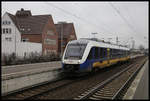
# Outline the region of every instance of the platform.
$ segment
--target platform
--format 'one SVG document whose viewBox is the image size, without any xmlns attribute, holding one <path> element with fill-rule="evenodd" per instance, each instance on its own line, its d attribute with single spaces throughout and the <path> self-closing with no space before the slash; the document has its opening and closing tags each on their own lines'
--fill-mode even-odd
<svg viewBox="0 0 150 101">
<path fill-rule="evenodd" d="M 23 89 L 40 84 L 41 83 L 47 82 L 55 79 L 60 75 L 58 75 L 61 71 L 61 62 L 59 61 L 55 62 L 49 62 L 41 63 L 29 64 L 19 65 L 7 66 L 3 66 L 2 69 L 2 89 L 1 91 L 2 95 L 13 92 Z"/>
<path fill-rule="evenodd" d="M 61 67 L 61 61 L 57 61 L 53 62 L 48 62 L 40 63 L 28 64 L 18 65 L 6 66 L 2 66 L 2 79 L 8 79 L 9 77 L 13 78 L 11 77 L 16 77 L 20 76 L 27 75 L 35 73 L 39 73 L 41 72 L 53 70 L 60 69 Z"/>
<path fill-rule="evenodd" d="M 149 93 L 149 81 L 148 83 L 149 77 L 149 71 L 148 73 L 149 69 L 149 65 L 148 67 L 149 63 L 149 60 L 147 60 L 147 61 L 144 65 L 140 71 L 137 75 L 136 77 L 127 91 L 123 99 L 128 99 L 132 100 L 131 99 L 135 100 L 144 99 L 142 100 L 149 99 L 149 95 L 148 97 Z"/>
</svg>

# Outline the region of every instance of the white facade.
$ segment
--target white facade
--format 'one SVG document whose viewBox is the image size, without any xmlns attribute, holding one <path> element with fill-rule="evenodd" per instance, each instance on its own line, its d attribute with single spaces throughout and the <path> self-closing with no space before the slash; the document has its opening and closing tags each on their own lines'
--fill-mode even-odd
<svg viewBox="0 0 150 101">
<path fill-rule="evenodd" d="M 2 37 L 2 54 L 5 53 L 6 54 L 10 54 L 14 52 L 15 54 L 16 44 L 14 43 L 20 43 L 21 39 L 21 35 L 17 28 L 16 27 L 11 19 L 8 15 L 8 13 L 5 13 L 2 18 L 2 23 L 1 24 L 2 32 L 1 37 L 2 35 L 1 39 Z M 11 29 L 11 33 L 4 33 L 4 31 L 3 30 L 7 28 L 10 29 Z M 11 23 L 9 24 L 3 24 L 3 22 L 7 22 L 6 21 Z M 10 41 L 6 39 L 11 38 L 11 40 Z"/>
<path fill-rule="evenodd" d="M 25 42 L 19 42 L 21 43 L 17 43 L 17 55 L 21 57 L 26 55 L 25 54 L 27 55 L 25 56 L 29 56 L 31 52 L 35 53 L 35 52 L 40 54 L 41 56 L 42 52 L 42 44 L 41 43 L 37 43 Z"/>
<path fill-rule="evenodd" d="M 42 51 L 42 44 L 40 43 L 23 42 L 21 42 L 21 34 L 18 29 L 15 25 L 11 18 L 9 17 L 8 13 L 5 13 L 2 18 L 1 28 L 2 30 L 1 36 L 2 48 L 1 46 L 2 50 L 2 54 L 1 52 L 2 56 L 4 54 L 8 55 L 14 53 L 16 53 L 16 55 L 22 57 L 26 54 L 28 54 L 32 52 L 34 52 L 41 53 Z"/>
</svg>

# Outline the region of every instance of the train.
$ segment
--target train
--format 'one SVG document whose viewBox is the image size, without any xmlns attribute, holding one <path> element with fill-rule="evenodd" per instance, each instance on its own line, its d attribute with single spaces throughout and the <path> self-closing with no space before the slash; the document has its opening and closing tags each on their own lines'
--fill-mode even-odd
<svg viewBox="0 0 150 101">
<path fill-rule="evenodd" d="M 62 57 L 62 69 L 64 73 L 72 74 L 76 74 L 87 73 L 97 70 L 96 69 L 108 67 L 119 62 L 124 61 L 128 61 L 130 58 L 130 49 L 126 47 L 119 45 L 113 44 L 106 42 L 101 41 L 92 39 L 88 39 L 84 38 L 83 39 L 73 40 L 68 42 L 68 44 L 67 44 Z"/>
</svg>

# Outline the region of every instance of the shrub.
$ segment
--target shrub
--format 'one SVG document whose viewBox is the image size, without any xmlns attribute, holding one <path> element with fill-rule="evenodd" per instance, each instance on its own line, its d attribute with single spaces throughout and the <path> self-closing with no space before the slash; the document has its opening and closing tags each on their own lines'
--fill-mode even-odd
<svg viewBox="0 0 150 101">
<path fill-rule="evenodd" d="M 30 56 L 26 56 L 22 58 L 17 57 L 15 53 L 13 53 L 9 55 L 4 54 L 3 57 L 2 61 L 2 65 L 15 65 L 24 64 L 35 63 L 39 62 L 37 63 L 41 62 L 45 62 L 56 61 L 60 61 L 61 59 L 59 56 L 54 53 L 53 52 L 46 55 L 42 55 L 38 53 L 35 52 L 34 54 L 33 52 L 28 55 Z"/>
</svg>

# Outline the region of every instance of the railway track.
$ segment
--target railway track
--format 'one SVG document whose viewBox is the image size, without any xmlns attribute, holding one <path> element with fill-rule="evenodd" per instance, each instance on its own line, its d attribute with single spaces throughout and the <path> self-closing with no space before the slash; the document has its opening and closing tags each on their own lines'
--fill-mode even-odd
<svg viewBox="0 0 150 101">
<path fill-rule="evenodd" d="M 18 92 L 17 92 L 10 94 L 7 95 L 2 97 L 2 100 L 16 99 L 17 100 L 24 100 L 32 98 L 38 96 L 47 92 L 49 92 L 60 88 L 68 85 L 76 81 L 74 80 L 73 80 L 62 78 L 64 79 L 60 79 L 47 83 L 46 83 L 42 85 L 41 85 L 31 88 Z"/>
<path fill-rule="evenodd" d="M 122 92 L 125 92 L 124 89 L 127 90 L 124 88 L 127 88 L 133 79 L 141 68 L 142 66 L 146 61 L 146 58 L 145 60 L 132 64 L 120 72 L 111 77 L 104 81 L 100 83 L 94 87 L 81 94 L 81 95 L 73 99 L 79 100 L 88 99 L 96 100 L 113 99 L 121 99 L 122 95 L 123 96 Z M 137 68 L 138 67 L 140 68 Z"/>
<path fill-rule="evenodd" d="M 67 79 L 57 80 L 54 82 L 48 83 L 41 85 L 28 89 L 27 89 L 23 91 L 17 92 L 13 94 L 7 95 L 2 97 L 2 100 L 13 99 L 25 100 L 26 99 L 33 99 L 40 98 L 40 96 L 43 96 L 48 95 L 49 92 L 58 92 L 61 90 L 59 89 L 64 89 L 65 91 L 65 87 L 69 87 L 67 86 L 75 84 L 74 85 L 76 84 L 74 83 L 80 82 L 78 83 L 82 82 L 87 79 L 91 78 L 92 76 L 96 76 L 97 74 L 101 75 L 100 74 L 99 70 L 98 72 L 91 75 L 85 76 L 87 77 L 80 78 L 73 80 Z M 128 64 L 124 64 L 119 67 L 123 66 L 121 67 L 129 66 L 130 63 L 126 63 Z M 107 69 L 103 69 L 104 71 L 108 71 Z M 53 98 L 49 98 L 47 99 L 51 99 Z M 133 62 L 132 60 L 131 64 Z M 62 94 L 61 94 L 62 96 L 64 95 Z M 102 70 L 101 72 L 103 72 Z M 73 87 L 72 89 L 74 89 Z M 44 98 L 46 98 L 45 96 Z"/>
<path fill-rule="evenodd" d="M 63 74 L 60 76 L 64 76 L 63 77 L 49 82 L 45 82 L 37 85 L 36 86 L 23 89 L 19 90 L 21 91 L 10 93 L 11 94 L 6 94 L 2 96 L 2 100 L 10 100 L 8 99 L 22 100 L 33 99 L 35 97 L 45 94 L 45 93 L 53 91 L 61 88 L 71 84 L 78 81 L 85 80 L 83 79 L 88 78 L 88 76 L 86 77 L 80 78 L 76 78 L 72 80 L 69 78 L 70 79 L 66 78 Z"/>
</svg>

